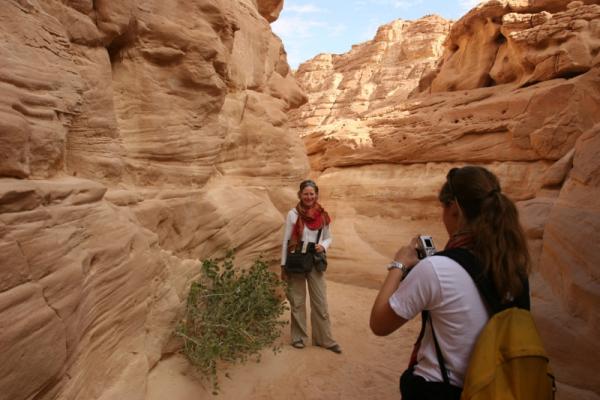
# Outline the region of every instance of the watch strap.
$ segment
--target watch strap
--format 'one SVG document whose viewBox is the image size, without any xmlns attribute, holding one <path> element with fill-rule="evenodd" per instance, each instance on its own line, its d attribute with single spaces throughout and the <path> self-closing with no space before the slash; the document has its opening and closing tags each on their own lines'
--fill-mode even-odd
<svg viewBox="0 0 600 400">
<path fill-rule="evenodd" d="M 402 272 L 402 280 L 407 275 L 410 269 L 404 264 L 398 261 L 393 260 L 387 267 L 387 270 L 398 269 Z"/>
</svg>

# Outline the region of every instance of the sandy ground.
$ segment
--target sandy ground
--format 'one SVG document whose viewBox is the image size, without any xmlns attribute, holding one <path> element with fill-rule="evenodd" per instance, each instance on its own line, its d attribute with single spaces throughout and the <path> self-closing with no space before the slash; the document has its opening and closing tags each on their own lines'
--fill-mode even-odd
<svg viewBox="0 0 600 400">
<path fill-rule="evenodd" d="M 321 348 L 309 346 L 301 350 L 289 346 L 289 326 L 284 331 L 280 340 L 284 343 L 282 351 L 276 355 L 269 349 L 263 351 L 260 363 L 250 361 L 246 364 L 230 366 L 226 370 L 228 377 L 221 373 L 220 378 L 221 392 L 213 396 L 211 386 L 197 378 L 193 369 L 183 356 L 178 355 L 162 360 L 150 374 L 147 389 L 146 400 L 202 400 L 206 399 L 223 400 L 265 400 L 276 399 L 307 400 L 400 399 L 398 388 L 399 375 L 405 369 L 416 337 L 420 327 L 420 318 L 416 318 L 388 337 L 377 337 L 371 333 L 368 324 L 370 309 L 378 290 L 361 286 L 365 283 L 371 286 L 379 274 L 371 274 L 369 280 L 347 284 L 328 280 L 328 296 L 334 336 L 343 349 L 343 353 L 338 355 Z M 561 369 L 556 374 L 558 390 L 555 400 L 600 400 L 600 395 L 561 383 Z M 545 306 L 545 302 L 535 290 L 533 300 L 538 311 L 537 319 L 542 333 L 553 325 L 546 324 L 543 315 L 555 311 L 556 305 Z M 574 364 L 580 361 L 567 359 L 567 364 Z M 574 353 L 573 357 L 586 357 Z M 574 337 L 567 340 L 578 340 Z"/>
<path fill-rule="evenodd" d="M 276 355 L 270 350 L 265 350 L 259 363 L 250 361 L 246 364 L 232 366 L 227 369 L 229 378 L 221 374 L 220 382 L 221 392 L 216 396 L 211 394 L 211 386 L 195 379 L 193 370 L 182 356 L 173 356 L 160 362 L 150 374 L 146 400 L 169 399 L 174 400 L 227 399 L 399 399 L 398 382 L 399 375 L 405 368 L 420 326 L 419 319 L 411 321 L 400 330 L 387 337 L 377 337 L 371 333 L 368 324 L 370 309 L 377 292 L 373 289 L 328 281 L 328 295 L 334 335 L 344 351 L 339 355 L 318 347 L 309 346 L 300 350 L 289 346 L 289 327 L 286 327 L 281 339 L 285 344 L 282 351 Z"/>
</svg>

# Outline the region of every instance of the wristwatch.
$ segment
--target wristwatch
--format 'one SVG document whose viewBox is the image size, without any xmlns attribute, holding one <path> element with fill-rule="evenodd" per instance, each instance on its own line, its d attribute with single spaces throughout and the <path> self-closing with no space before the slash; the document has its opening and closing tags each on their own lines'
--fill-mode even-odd
<svg viewBox="0 0 600 400">
<path fill-rule="evenodd" d="M 398 269 L 402 271 L 402 275 L 403 277 L 408 273 L 409 269 L 407 266 L 400 262 L 395 260 L 388 264 L 387 269 L 388 271 L 394 269 Z"/>
</svg>

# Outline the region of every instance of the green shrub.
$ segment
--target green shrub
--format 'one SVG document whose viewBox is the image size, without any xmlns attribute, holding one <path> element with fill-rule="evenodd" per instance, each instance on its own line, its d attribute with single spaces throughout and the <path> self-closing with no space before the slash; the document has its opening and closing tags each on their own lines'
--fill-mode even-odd
<svg viewBox="0 0 600 400">
<path fill-rule="evenodd" d="M 216 261 L 209 259 L 202 262 L 201 277 L 191 285 L 184 318 L 179 325 L 176 333 L 183 338 L 184 343 L 183 352 L 190 361 L 203 375 L 212 381 L 214 395 L 218 392 L 217 368 L 220 362 L 233 363 L 246 361 L 253 355 L 260 362 L 260 350 L 268 346 L 273 346 L 274 353 L 280 350 L 274 343 L 280 335 L 281 328 L 288 323 L 279 319 L 287 308 L 282 298 L 278 295 L 284 285 L 274 273 L 269 271 L 267 265 L 261 258 L 257 259 L 249 269 L 235 269 L 233 262 L 233 252 L 228 252 L 220 268 Z"/>
</svg>

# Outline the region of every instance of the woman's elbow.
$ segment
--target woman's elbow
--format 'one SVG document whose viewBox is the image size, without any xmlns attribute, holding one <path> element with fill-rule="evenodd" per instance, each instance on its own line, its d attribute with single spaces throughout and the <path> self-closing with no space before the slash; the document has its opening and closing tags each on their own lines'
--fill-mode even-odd
<svg viewBox="0 0 600 400">
<path fill-rule="evenodd" d="M 387 325 L 388 325 L 383 317 L 374 312 L 371 315 L 369 323 L 371 331 L 377 336 L 387 336 L 392 332 Z"/>
<path fill-rule="evenodd" d="M 400 317 L 391 310 L 389 307 L 379 311 L 375 310 L 372 311 L 369 323 L 370 328 L 373 333 L 377 336 L 386 336 L 392 333 L 402 326 L 406 321 L 406 320 Z"/>
<path fill-rule="evenodd" d="M 390 332 L 388 332 L 385 330 L 380 326 L 378 324 L 371 320 L 370 323 L 370 328 L 374 335 L 375 334 L 377 336 L 385 336 L 389 335 Z"/>
</svg>

